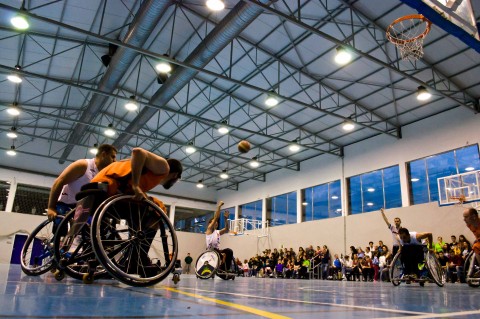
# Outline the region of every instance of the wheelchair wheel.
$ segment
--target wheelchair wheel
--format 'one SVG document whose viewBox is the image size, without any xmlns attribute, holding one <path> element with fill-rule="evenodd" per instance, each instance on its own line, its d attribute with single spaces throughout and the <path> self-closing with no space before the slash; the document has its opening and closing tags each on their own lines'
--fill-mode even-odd
<svg viewBox="0 0 480 319">
<path fill-rule="evenodd" d="M 425 264 L 429 272 L 431 277 L 436 284 L 440 287 L 443 287 L 446 281 L 446 275 L 440 263 L 433 252 L 427 251 L 425 255 Z"/>
<path fill-rule="evenodd" d="M 21 268 L 24 273 L 30 276 L 37 276 L 45 273 L 54 267 L 53 244 L 53 238 L 54 236 L 53 231 L 54 221 L 46 220 L 36 227 L 28 237 L 21 251 Z M 63 216 L 58 216 L 59 219 L 63 219 Z"/>
<path fill-rule="evenodd" d="M 465 278 L 467 283 L 470 287 L 472 287 L 476 288 L 480 286 L 480 278 L 476 278 L 475 276 L 480 270 L 474 251 L 471 251 L 467 256 L 465 260 L 464 270 L 465 274 Z"/>
<path fill-rule="evenodd" d="M 83 280 L 85 274 L 92 273 L 91 268 L 94 267 L 93 275 L 93 279 L 99 279 L 106 275 L 106 271 L 104 269 L 97 267 L 98 263 L 95 258 L 90 239 L 90 230 L 88 225 L 84 225 L 74 240 L 76 248 L 70 248 L 70 251 L 64 251 L 64 240 L 72 224 L 75 213 L 75 210 L 72 210 L 66 214 L 63 220 L 59 225 L 55 234 L 53 242 L 53 250 L 56 263 L 59 268 L 69 276 L 78 280 Z"/>
<path fill-rule="evenodd" d="M 402 277 L 404 273 L 404 268 L 400 258 L 401 254 L 399 251 L 394 257 L 392 262 L 390 265 L 389 273 L 390 279 L 393 285 L 396 286 L 400 285 Z"/>
<path fill-rule="evenodd" d="M 195 266 L 195 271 L 197 278 L 203 279 L 207 279 L 212 278 L 215 274 L 220 264 L 220 255 L 214 250 L 207 250 L 198 257 Z"/>
<path fill-rule="evenodd" d="M 169 275 L 174 267 L 178 252 L 178 245 L 175 231 L 166 214 L 150 200 L 135 201 L 131 195 L 118 195 L 109 198 L 97 209 L 93 217 L 91 230 L 93 249 L 98 260 L 111 276 L 128 285 L 135 286 L 148 286 L 153 285 L 161 281 Z"/>
</svg>

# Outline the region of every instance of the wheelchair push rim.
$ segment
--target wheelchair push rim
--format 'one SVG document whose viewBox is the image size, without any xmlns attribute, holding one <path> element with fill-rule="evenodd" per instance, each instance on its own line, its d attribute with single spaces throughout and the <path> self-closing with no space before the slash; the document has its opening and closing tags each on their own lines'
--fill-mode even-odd
<svg viewBox="0 0 480 319">
<path fill-rule="evenodd" d="M 54 235 L 53 228 L 55 221 L 45 220 L 34 229 L 28 237 L 22 248 L 20 258 L 22 271 L 29 276 L 37 276 L 45 273 L 54 267 L 55 263 L 54 259 L 53 242 Z M 63 220 L 63 216 L 59 215 L 58 218 Z"/>
<path fill-rule="evenodd" d="M 400 252 L 397 252 L 397 253 L 391 263 L 389 273 L 390 278 L 391 282 L 394 286 L 398 286 L 401 282 L 401 278 L 403 274 L 403 267 L 402 263 L 400 259 Z"/>
<path fill-rule="evenodd" d="M 474 251 L 471 251 L 467 256 L 465 260 L 464 271 L 465 275 L 465 279 L 467 283 L 470 287 L 476 288 L 480 286 L 480 278 L 474 277 L 472 276 L 480 270 L 479 265 L 477 265 L 477 263 L 476 256 Z"/>
<path fill-rule="evenodd" d="M 130 195 L 117 195 L 107 199 L 95 212 L 92 222 L 92 238 L 93 248 L 98 260 L 105 268 L 111 276 L 128 285 L 135 286 L 148 286 L 158 283 L 168 276 L 174 267 L 178 252 L 178 244 L 176 234 L 168 218 L 161 208 L 149 200 L 137 201 Z"/>
<path fill-rule="evenodd" d="M 197 277 L 201 279 L 208 279 L 214 276 L 219 266 L 220 262 L 220 255 L 214 250 L 207 250 L 198 257 L 195 266 L 195 272 Z"/>
<path fill-rule="evenodd" d="M 431 278 L 439 287 L 443 287 L 446 281 L 446 275 L 440 263 L 434 254 L 429 251 L 427 251 L 425 258 L 425 264 L 427 268 Z"/>
</svg>

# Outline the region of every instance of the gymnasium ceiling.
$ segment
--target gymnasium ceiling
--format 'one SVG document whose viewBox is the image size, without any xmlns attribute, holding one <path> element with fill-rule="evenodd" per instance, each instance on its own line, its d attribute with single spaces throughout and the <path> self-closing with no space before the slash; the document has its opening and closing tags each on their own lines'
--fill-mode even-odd
<svg viewBox="0 0 480 319">
<path fill-rule="evenodd" d="M 120 158 L 128 157 L 132 148 L 139 146 L 163 156 L 180 159 L 185 166 L 184 181 L 195 183 L 200 180 L 208 187 L 237 189 L 239 183 L 251 179 L 264 180 L 266 173 L 279 169 L 298 170 L 302 161 L 324 154 L 342 156 L 344 146 L 381 134 L 389 136 L 393 144 L 401 135 L 401 127 L 459 106 L 473 114 L 480 95 L 480 54 L 434 25 L 424 44 L 425 57 L 415 63 L 402 60 L 394 46 L 386 40 L 385 29 L 395 18 L 416 12 L 398 0 L 281 0 L 260 5 L 254 0 L 242 1 L 227 0 L 224 11 L 214 12 L 205 7 L 204 0 L 175 1 L 103 0 L 24 1 L 30 28 L 26 31 L 17 31 L 8 23 L 22 5 L 20 0 L 1 0 L 0 5 L 0 145 L 3 166 L 57 173 L 66 165 L 79 158 L 89 157 L 88 150 L 96 143 L 112 143 L 118 147 Z M 166 60 L 178 65 L 160 85 L 155 67 L 165 53 L 169 56 Z M 342 43 L 354 52 L 352 61 L 342 67 L 334 62 L 336 48 Z M 421 102 L 416 99 L 416 90 L 421 84 L 433 94 L 430 100 Z M 110 42 L 119 46 L 107 68 L 102 63 L 101 57 L 108 54 Z M 23 83 L 14 84 L 5 78 L 20 65 Z M 253 145 L 250 153 L 239 154 L 236 143 L 246 139 Z M 133 94 L 140 104 L 138 111 L 127 111 L 124 105 Z M 263 102 L 272 90 L 280 101 L 277 106 L 267 107 Z M 17 102 L 21 115 L 13 117 L 5 110 Z M 355 129 L 349 132 L 342 130 L 342 124 L 349 119 L 355 122 Z M 103 130 L 111 123 L 118 133 L 112 137 L 106 137 Z M 222 135 L 217 130 L 222 121 L 228 123 L 229 133 Z M 4 155 L 14 142 L 18 154 L 13 158 Z M 13 141 L 5 135 L 14 126 L 19 136 Z M 293 152 L 288 148 L 292 141 L 298 141 L 301 150 Z M 198 149 L 192 155 L 185 151 L 190 142 Z M 248 164 L 256 156 L 261 166 L 254 169 Z M 230 177 L 224 180 L 218 176 L 226 169 Z"/>
</svg>

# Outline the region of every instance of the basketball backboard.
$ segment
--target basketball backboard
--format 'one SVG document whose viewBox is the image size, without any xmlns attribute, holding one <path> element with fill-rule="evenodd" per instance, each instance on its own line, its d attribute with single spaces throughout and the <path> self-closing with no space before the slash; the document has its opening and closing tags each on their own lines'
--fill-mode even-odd
<svg viewBox="0 0 480 319">
<path fill-rule="evenodd" d="M 472 171 L 470 172 L 439 178 L 438 177 L 439 200 L 439 205 L 443 206 L 455 204 L 459 204 L 476 203 L 480 201 L 480 171 Z"/>
<path fill-rule="evenodd" d="M 480 12 L 474 12 L 480 10 L 478 6 L 474 8 L 472 0 L 400 0 L 416 10 L 428 19 L 434 24 L 446 31 L 457 37 L 465 43 L 473 48 L 480 53 L 480 39 L 479 30 L 476 19 L 480 14 Z"/>
</svg>

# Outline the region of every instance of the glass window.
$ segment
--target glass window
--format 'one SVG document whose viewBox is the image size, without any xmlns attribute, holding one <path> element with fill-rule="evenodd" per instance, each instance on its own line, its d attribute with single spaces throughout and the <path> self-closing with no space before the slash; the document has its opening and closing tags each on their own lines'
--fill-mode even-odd
<svg viewBox="0 0 480 319">
<path fill-rule="evenodd" d="M 175 218 L 174 224 L 175 230 L 180 231 L 198 233 L 205 233 L 206 229 L 208 225 L 208 221 L 213 217 L 214 213 L 213 211 L 208 211 L 191 208 L 181 207 L 177 206 L 175 209 Z"/>
<path fill-rule="evenodd" d="M 18 184 L 17 186 L 12 212 L 37 215 L 44 215 L 48 206 L 48 202 L 50 190 L 49 188 L 44 188 L 30 185 Z"/>
<path fill-rule="evenodd" d="M 262 199 L 257 201 L 245 204 L 239 206 L 239 217 L 237 218 L 243 218 L 262 221 Z"/>
<path fill-rule="evenodd" d="M 328 183 L 308 188 L 302 190 L 302 196 L 303 200 L 302 205 L 302 221 L 308 221 L 336 217 L 341 216 L 342 209 L 341 202 L 341 193 L 340 180 L 336 180 Z"/>
<path fill-rule="evenodd" d="M 5 211 L 6 209 L 6 205 L 8 198 L 8 193 L 10 188 L 10 184 L 4 181 L 0 181 L 0 211 Z"/>
<path fill-rule="evenodd" d="M 438 154 L 413 161 L 407 163 L 407 168 L 409 183 L 409 191 L 410 201 L 412 205 L 436 201 L 438 200 L 438 188 L 437 179 L 443 177 L 480 169 L 480 162 L 478 144 Z"/>
<path fill-rule="evenodd" d="M 270 227 L 288 224 L 296 223 L 296 204 L 297 206 L 296 192 L 292 192 L 290 193 L 281 195 L 270 198 L 266 198 L 267 206 L 266 218 L 269 223 Z"/>
<path fill-rule="evenodd" d="M 378 210 L 383 207 L 387 208 L 402 207 L 399 169 L 399 165 L 390 167 L 366 173 L 348 178 L 347 182 L 349 194 L 349 208 L 351 214 L 357 214 L 365 212 L 369 212 Z"/>
</svg>

